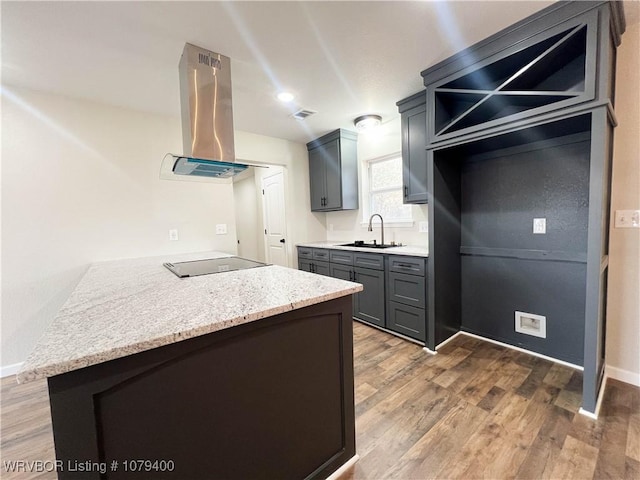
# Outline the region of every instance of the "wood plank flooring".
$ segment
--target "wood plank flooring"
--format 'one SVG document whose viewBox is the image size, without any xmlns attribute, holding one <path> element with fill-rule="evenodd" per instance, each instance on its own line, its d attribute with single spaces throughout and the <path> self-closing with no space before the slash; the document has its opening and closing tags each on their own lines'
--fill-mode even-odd
<svg viewBox="0 0 640 480">
<path fill-rule="evenodd" d="M 614 380 L 609 380 L 599 419 L 595 421 L 577 413 L 581 399 L 582 373 L 533 356 L 461 335 L 432 357 L 418 346 L 354 321 L 357 451 L 360 456 L 358 463 L 342 476 L 341 480 L 484 478 L 493 479 L 640 479 L 640 389 Z M 10 460 L 55 461 L 46 382 L 40 381 L 18 386 L 13 376 L 1 380 L 0 403 L 0 479 L 56 479 L 55 473 L 6 472 L 4 462 Z"/>
<path fill-rule="evenodd" d="M 549 361 L 466 336 L 459 336 L 433 356 L 426 353 L 419 347 L 362 324 L 354 323 L 357 452 L 361 458 L 340 480 L 484 478 L 489 479 L 640 479 L 640 388 L 609 379 L 598 421 L 577 414 L 581 403 L 582 373 Z"/>
</svg>

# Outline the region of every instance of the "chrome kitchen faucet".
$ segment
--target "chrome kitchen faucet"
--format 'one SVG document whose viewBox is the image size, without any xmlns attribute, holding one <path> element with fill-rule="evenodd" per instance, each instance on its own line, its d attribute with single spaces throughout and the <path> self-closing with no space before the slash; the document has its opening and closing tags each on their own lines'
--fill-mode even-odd
<svg viewBox="0 0 640 480">
<path fill-rule="evenodd" d="M 380 217 L 381 223 L 381 246 L 384 246 L 384 222 L 383 217 L 379 214 L 372 214 L 369 220 L 368 231 L 372 232 L 373 231 L 372 224 L 372 219 L 376 216 Z"/>
</svg>

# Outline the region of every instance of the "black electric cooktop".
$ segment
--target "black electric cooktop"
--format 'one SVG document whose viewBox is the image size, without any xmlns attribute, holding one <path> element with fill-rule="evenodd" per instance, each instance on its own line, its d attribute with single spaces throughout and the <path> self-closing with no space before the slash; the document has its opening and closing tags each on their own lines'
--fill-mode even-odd
<svg viewBox="0 0 640 480">
<path fill-rule="evenodd" d="M 181 278 L 233 271 L 259 267 L 267 266 L 268 264 L 235 256 L 231 257 L 219 258 L 173 263 L 164 263 L 163 265 L 177 276 Z"/>
</svg>

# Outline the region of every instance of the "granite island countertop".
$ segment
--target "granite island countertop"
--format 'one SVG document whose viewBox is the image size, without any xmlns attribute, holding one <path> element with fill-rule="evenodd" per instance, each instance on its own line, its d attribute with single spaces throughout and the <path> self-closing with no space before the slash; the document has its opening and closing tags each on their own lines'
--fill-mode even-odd
<svg viewBox="0 0 640 480">
<path fill-rule="evenodd" d="M 306 242 L 295 244 L 299 247 L 320 248 L 365 252 L 370 253 L 390 254 L 411 256 L 426 257 L 430 256 L 427 246 L 417 246 L 409 245 L 383 248 L 385 249 L 366 247 L 345 246 L 342 244 L 353 243 L 348 241 L 319 241 L 315 242 Z"/>
<path fill-rule="evenodd" d="M 179 278 L 163 266 L 163 262 L 177 262 L 231 256 L 220 252 L 197 253 L 112 261 L 92 264 L 47 329 L 16 376 L 19 383 L 53 376 L 169 344 L 232 327 L 355 293 L 362 290 L 362 285 L 355 283 L 274 265 L 249 269 L 193 277 Z"/>
</svg>

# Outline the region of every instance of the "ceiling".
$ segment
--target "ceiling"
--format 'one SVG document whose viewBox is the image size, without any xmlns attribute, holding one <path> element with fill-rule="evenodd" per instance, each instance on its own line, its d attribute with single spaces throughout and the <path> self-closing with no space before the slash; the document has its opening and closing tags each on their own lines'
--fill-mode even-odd
<svg viewBox="0 0 640 480">
<path fill-rule="evenodd" d="M 301 142 L 305 142 L 339 127 L 353 129 L 353 118 L 366 113 L 380 114 L 384 123 L 398 118 L 395 102 L 422 89 L 420 71 L 462 49 L 553 3 L 549 1 L 483 1 L 413 2 L 407 1 L 301 2 L 1 2 L 2 82 L 132 109 L 179 116 L 178 63 L 185 41 L 231 57 L 235 129 Z M 274 98 L 278 90 L 291 90 L 297 97 L 291 108 Z M 302 122 L 291 118 L 291 111 L 302 107 L 319 112 Z"/>
</svg>

